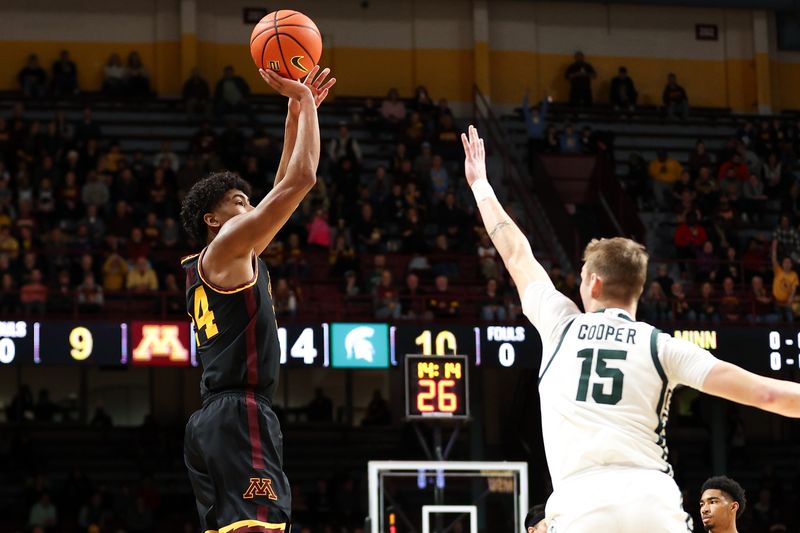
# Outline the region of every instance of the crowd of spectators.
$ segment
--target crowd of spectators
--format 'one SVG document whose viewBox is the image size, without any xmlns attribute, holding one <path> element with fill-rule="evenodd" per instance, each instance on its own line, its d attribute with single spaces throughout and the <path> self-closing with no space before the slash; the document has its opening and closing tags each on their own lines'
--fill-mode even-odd
<svg viewBox="0 0 800 533">
<path fill-rule="evenodd" d="M 197 125 L 186 153 L 176 153 L 168 140 L 155 155 L 123 149 L 123 144 L 105 134 L 87 105 L 80 121 L 70 122 L 56 108 L 50 121 L 29 120 L 23 103 L 16 104 L 10 116 L 0 119 L 0 310 L 7 313 L 96 312 L 123 297 L 151 298 L 160 293 L 169 312 L 182 313 L 179 256 L 197 249 L 199 243 L 188 243 L 177 219 L 181 199 L 199 177 L 224 168 L 236 172 L 252 184 L 255 203 L 270 190 L 281 152 L 281 141 L 250 111 L 250 87 L 228 66 L 214 93 L 196 69 L 184 84 L 183 102 L 188 121 Z M 422 85 L 406 100 L 392 88 L 382 102 L 370 99 L 325 142 L 317 185 L 263 255 L 274 281 L 276 311 L 281 317 L 303 315 L 305 284 L 325 281 L 340 286 L 339 298 L 371 303 L 373 318 L 514 318 L 514 296 L 479 220 L 463 176 L 461 132 L 445 98 L 435 102 Z M 104 69 L 104 93 L 113 100 L 147 94 L 146 71 L 135 51 L 123 66 L 120 56 L 112 55 Z M 19 76 L 23 96 L 50 89 L 62 85 L 55 66 L 50 81 L 33 55 Z M 61 70 L 76 71 L 65 50 L 59 62 Z M 565 141 L 565 147 L 586 142 L 576 135 Z M 478 302 L 485 291 L 490 302 L 484 306 Z M 362 141 L 373 147 L 365 158 Z"/>
<path fill-rule="evenodd" d="M 792 322 L 800 311 L 796 290 L 798 283 L 796 264 L 800 256 L 800 235 L 797 224 L 800 189 L 796 174 L 797 154 L 800 149 L 800 124 L 778 118 L 757 122 L 745 121 L 719 152 L 712 153 L 700 139 L 684 165 L 663 150 L 647 165 L 637 162 L 631 165 L 626 181 L 629 191 L 646 211 L 658 212 L 674 229 L 672 250 L 661 250 L 661 258 L 673 261 L 659 267 L 658 278 L 646 288 L 641 307 L 643 316 L 654 320 L 663 319 L 761 323 Z"/>
</svg>

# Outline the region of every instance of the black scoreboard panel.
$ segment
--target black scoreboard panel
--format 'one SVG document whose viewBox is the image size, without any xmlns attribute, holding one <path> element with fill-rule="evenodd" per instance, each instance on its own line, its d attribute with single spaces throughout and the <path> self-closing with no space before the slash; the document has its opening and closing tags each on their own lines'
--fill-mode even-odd
<svg viewBox="0 0 800 533">
<path fill-rule="evenodd" d="M 33 324 L 38 331 L 39 343 L 38 350 L 34 349 L 34 364 L 70 365 L 89 365 L 110 366 L 123 365 L 127 355 L 127 324 L 117 322 L 81 322 L 48 321 Z"/>
<path fill-rule="evenodd" d="M 469 417 L 469 384 L 468 375 L 469 359 L 463 355 L 422 355 L 416 354 L 404 356 L 405 376 L 406 417 L 413 419 L 463 419 Z"/>
</svg>

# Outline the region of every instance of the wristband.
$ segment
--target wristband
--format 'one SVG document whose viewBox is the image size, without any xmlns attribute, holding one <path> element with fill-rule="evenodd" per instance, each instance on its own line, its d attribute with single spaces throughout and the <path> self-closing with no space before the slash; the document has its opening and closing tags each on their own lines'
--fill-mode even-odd
<svg viewBox="0 0 800 533">
<path fill-rule="evenodd" d="M 472 191 L 477 203 L 490 198 L 496 199 L 496 196 L 491 186 L 486 179 L 480 179 L 473 183 L 471 187 Z"/>
</svg>

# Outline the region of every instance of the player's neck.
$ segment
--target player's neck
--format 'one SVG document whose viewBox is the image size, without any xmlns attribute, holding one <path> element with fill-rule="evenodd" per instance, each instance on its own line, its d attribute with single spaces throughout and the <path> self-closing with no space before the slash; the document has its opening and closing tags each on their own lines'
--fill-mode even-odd
<svg viewBox="0 0 800 533">
<path fill-rule="evenodd" d="M 614 300 L 593 300 L 585 311 L 590 312 L 597 312 L 612 308 L 622 310 L 628 313 L 631 318 L 635 319 L 637 307 L 637 302 L 622 302 Z"/>
</svg>

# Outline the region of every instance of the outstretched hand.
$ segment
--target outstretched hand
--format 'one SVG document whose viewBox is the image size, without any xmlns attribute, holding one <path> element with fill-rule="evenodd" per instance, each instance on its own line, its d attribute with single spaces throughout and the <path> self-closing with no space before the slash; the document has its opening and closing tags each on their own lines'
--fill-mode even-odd
<svg viewBox="0 0 800 533">
<path fill-rule="evenodd" d="M 266 83 L 280 94 L 291 99 L 295 99 L 299 101 L 304 99 L 314 97 L 308 86 L 301 82 L 282 77 L 272 70 L 259 69 L 259 73 Z"/>
<path fill-rule="evenodd" d="M 282 95 L 289 97 L 289 112 L 294 115 L 300 114 L 300 100 L 310 95 L 313 99 L 316 108 L 324 101 L 330 90 L 336 84 L 336 79 L 332 78 L 325 82 L 326 78 L 331 72 L 329 68 L 325 68 L 320 73 L 320 67 L 316 64 L 303 81 L 296 81 L 281 77 L 273 71 L 261 69 L 259 71 L 263 79 L 274 89 Z"/>
<path fill-rule="evenodd" d="M 465 153 L 465 175 L 469 185 L 471 186 L 477 181 L 482 179 L 486 181 L 487 177 L 485 163 L 485 152 L 483 139 L 478 136 L 477 130 L 474 126 L 470 125 L 467 134 L 462 133 L 461 138 Z"/>
</svg>

